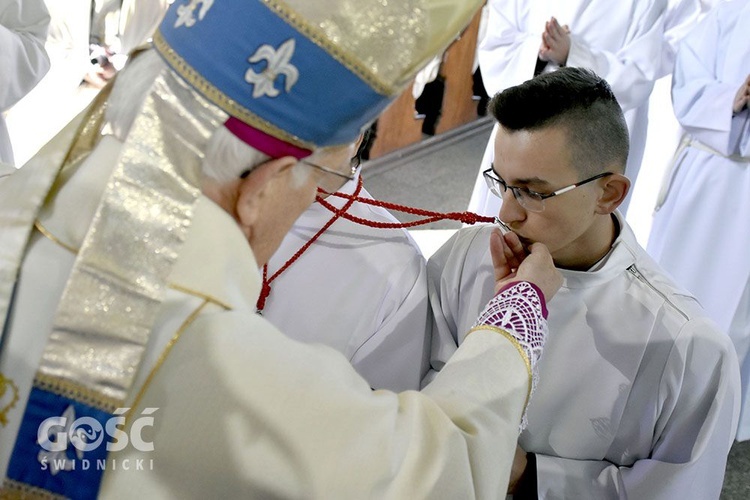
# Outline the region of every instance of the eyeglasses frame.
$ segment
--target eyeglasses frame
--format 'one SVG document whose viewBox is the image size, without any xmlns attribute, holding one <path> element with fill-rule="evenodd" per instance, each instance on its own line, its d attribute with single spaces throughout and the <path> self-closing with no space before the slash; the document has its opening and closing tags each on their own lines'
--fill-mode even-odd
<svg viewBox="0 0 750 500">
<path fill-rule="evenodd" d="M 545 194 L 540 193 L 530 190 L 526 187 L 522 187 L 509 185 L 497 173 L 494 169 L 494 162 L 490 168 L 483 171 L 482 173 L 485 180 L 495 181 L 504 187 L 504 191 L 510 190 L 513 194 L 514 198 L 525 208 L 531 210 L 522 203 L 518 193 L 524 191 L 539 198 L 542 203 L 542 208 L 539 212 L 544 211 L 544 200 L 563 194 L 581 186 L 603 177 L 615 174 L 612 172 L 604 172 L 583 180 L 561 188 L 551 193 Z M 496 177 L 491 176 L 493 173 Z"/>
</svg>

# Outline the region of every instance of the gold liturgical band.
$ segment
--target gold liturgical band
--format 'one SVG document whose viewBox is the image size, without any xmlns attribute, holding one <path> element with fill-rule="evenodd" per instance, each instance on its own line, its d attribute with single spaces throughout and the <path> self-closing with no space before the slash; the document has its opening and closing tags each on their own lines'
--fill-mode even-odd
<svg viewBox="0 0 750 500">
<path fill-rule="evenodd" d="M 121 157 L 108 183 L 65 288 L 35 382 L 37 387 L 111 411 L 126 399 L 138 369 L 154 322 L 166 290 L 166 282 L 184 241 L 192 219 L 194 204 L 200 195 L 199 174 L 205 145 L 215 129 L 226 120 L 227 115 L 202 97 L 168 71 L 164 71 L 154 84 L 126 140 Z"/>
</svg>

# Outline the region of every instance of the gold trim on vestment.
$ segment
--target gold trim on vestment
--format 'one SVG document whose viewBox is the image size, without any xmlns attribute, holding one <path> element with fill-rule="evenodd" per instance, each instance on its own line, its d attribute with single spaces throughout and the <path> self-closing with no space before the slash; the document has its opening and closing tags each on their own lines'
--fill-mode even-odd
<svg viewBox="0 0 750 500">
<path fill-rule="evenodd" d="M 95 407 L 106 412 L 111 413 L 116 409 L 122 407 L 122 401 L 116 398 L 109 397 L 99 393 L 94 390 L 80 384 L 68 380 L 37 372 L 32 386 L 84 404 Z"/>
<path fill-rule="evenodd" d="M 186 237 L 196 202 L 200 196 L 200 172 L 203 150 L 210 136 L 226 119 L 226 114 L 197 93 L 171 71 L 165 69 L 154 81 L 129 132 L 79 251 L 63 292 L 38 370 L 52 380 L 66 379 L 74 383 L 71 393 L 98 400 L 99 406 L 115 400 L 117 409 L 128 397 L 164 298 L 168 278 Z M 101 395 L 97 399 L 76 387 L 84 387 Z"/>
<path fill-rule="evenodd" d="M 0 426 L 5 427 L 8 423 L 7 415 L 15 407 L 19 400 L 19 393 L 17 385 L 15 384 L 13 380 L 5 376 L 0 371 L 0 406 Z M 6 396 L 9 392 L 11 396 Z"/>
<path fill-rule="evenodd" d="M 229 305 L 216 298 L 201 292 L 185 287 L 181 285 L 171 283 L 167 285 L 171 288 L 171 289 L 185 293 L 196 297 L 201 298 L 208 302 L 212 303 L 226 310 L 232 310 L 233 308 Z"/>
<path fill-rule="evenodd" d="M 491 325 L 484 324 L 473 327 L 468 333 L 467 336 L 475 331 L 484 330 L 489 330 L 502 335 L 512 343 L 521 356 L 527 369 L 529 379 L 528 384 L 528 390 L 525 403 L 524 404 L 524 408 L 526 408 L 530 398 L 532 387 L 532 379 L 533 381 L 531 364 L 530 360 L 526 352 L 515 337 L 508 331 Z"/>
<path fill-rule="evenodd" d="M 76 248 L 63 242 L 44 227 L 39 220 L 35 220 L 34 227 L 45 237 L 50 240 L 54 243 L 77 256 L 78 250 Z"/>
<path fill-rule="evenodd" d="M 9 479 L 5 478 L 0 488 L 0 500 L 65 500 L 64 496 L 54 494 L 44 489 L 35 487 Z"/>
<path fill-rule="evenodd" d="M 140 403 L 147 389 L 148 388 L 174 346 L 185 331 L 201 312 L 211 301 L 205 299 L 204 302 L 199 306 L 187 317 L 166 345 L 151 371 L 141 386 L 138 393 L 134 399 L 129 411 L 127 412 L 125 424 L 126 429 L 129 424 L 131 416 Z"/>
<path fill-rule="evenodd" d="M 174 290 L 203 299 L 227 310 L 232 310 L 232 307 L 219 299 L 204 293 L 184 286 L 172 283 L 168 283 L 168 287 Z M 49 240 L 74 254 L 78 253 L 79 249 L 66 244 L 56 237 L 37 220 L 34 225 L 41 234 Z"/>
</svg>

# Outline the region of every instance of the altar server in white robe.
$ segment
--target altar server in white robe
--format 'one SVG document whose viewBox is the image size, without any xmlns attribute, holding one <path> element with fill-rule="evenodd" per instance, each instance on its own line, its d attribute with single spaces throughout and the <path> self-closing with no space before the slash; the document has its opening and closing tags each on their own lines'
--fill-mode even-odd
<svg viewBox="0 0 750 500">
<path fill-rule="evenodd" d="M 750 440 L 750 415 L 748 391 L 750 386 L 750 263 L 747 250 L 750 246 L 750 113 L 747 105 L 750 94 L 750 39 L 746 30 L 750 19 L 750 4 L 745 1 L 730 1 L 719 5 L 684 39 L 679 51 L 673 78 L 672 97 L 675 114 L 686 134 L 661 192 L 647 250 L 680 284 L 695 294 L 708 313 L 730 337 L 734 343 L 741 365 L 743 385 L 743 408 L 737 435 L 738 440 Z"/>
<path fill-rule="evenodd" d="M 74 117 L 89 104 L 95 93 L 81 85 L 81 80 L 91 68 L 89 45 L 89 27 L 91 8 L 90 1 L 45 0 L 51 19 L 45 48 L 50 60 L 50 69 L 35 87 L 6 113 L 6 119 L 16 165 L 20 168 L 45 144 L 61 130 Z"/>
<path fill-rule="evenodd" d="M 718 499 L 728 454 L 736 428 L 739 408 L 739 375 L 733 345 L 701 309 L 696 299 L 674 284 L 637 243 L 623 216 L 616 210 L 630 184 L 623 174 L 627 152 L 627 134 L 621 112 L 605 82 L 576 68 L 564 68 L 503 92 L 494 98 L 489 109 L 501 124 L 496 138 L 494 171 L 487 172 L 504 201 L 499 216 L 525 244 L 545 242 L 564 277 L 564 285 L 550 306 L 550 337 L 540 364 L 540 382 L 528 409 L 528 427 L 520 436 L 520 470 L 525 459 L 529 465 L 520 483 L 545 499 L 598 499 L 621 498 L 656 499 Z M 492 227 L 463 228 L 428 260 L 428 279 L 434 318 L 432 366 L 438 370 L 456 349 L 462 332 L 492 293 L 494 278 L 487 242 Z"/>
<path fill-rule="evenodd" d="M 50 16 L 43 0 L 0 0 L 0 59 L 2 68 L 0 72 L 0 162 L 13 164 L 14 160 L 6 123 L 2 114 L 33 89 L 50 68 L 50 62 L 44 46 L 50 21 Z"/>
<path fill-rule="evenodd" d="M 314 236 L 336 216 L 319 203 L 313 203 L 297 220 L 269 262 L 267 273 L 269 279 L 281 271 L 270 283 L 270 290 L 262 311 L 265 318 L 291 337 L 299 341 L 325 344 L 341 351 L 373 388 L 399 391 L 419 388 L 429 365 L 429 338 L 427 334 L 428 303 L 427 296 L 426 263 L 418 247 L 406 230 L 371 227 L 338 217 L 319 237 Z M 358 160 L 348 148 L 334 154 L 327 154 L 319 160 L 320 165 L 344 171 L 349 164 L 355 177 L 339 189 L 339 193 L 372 199 L 363 187 L 357 190 L 359 181 Z M 399 223 L 386 209 L 355 201 L 345 211 L 351 216 L 378 224 Z M 347 206 L 348 199 L 328 195 L 324 200 L 340 210 Z M 295 255 L 313 239 L 312 243 L 295 259 Z"/>
<path fill-rule="evenodd" d="M 468 22 L 480 4 L 462 1 L 447 10 L 445 1 L 366 4 L 374 32 L 360 30 L 364 4 L 348 11 L 351 0 L 323 9 L 304 1 L 286 1 L 281 12 L 264 1 L 225 0 L 194 9 L 195 3 L 175 2 L 154 39 L 155 50 L 139 54 L 91 106 L 22 169 L 0 179 L 0 464 L 2 496 L 51 495 L 80 498 L 498 498 L 505 494 L 518 431 L 546 336 L 546 303 L 562 282 L 544 245 L 537 245 L 528 257 L 511 249 L 499 233 L 493 240 L 499 290 L 442 374 L 422 392 L 373 391 L 336 350 L 292 341 L 254 312 L 261 285 L 258 265 L 266 262 L 325 179 L 349 175 L 317 165 L 320 153 L 345 147 L 412 79 L 415 69 L 445 47 Z M 309 25 L 325 27 L 311 43 Z M 372 34 L 379 44 L 362 43 Z"/>
<path fill-rule="evenodd" d="M 549 72 L 563 66 L 590 68 L 609 82 L 624 112 L 630 134 L 631 148 L 626 171 L 630 178 L 635 179 L 640 168 L 645 145 L 648 121 L 648 99 L 660 69 L 664 22 L 667 0 L 630 0 L 614 2 L 607 0 L 534 0 L 489 0 L 490 9 L 486 35 L 479 45 L 478 54 L 485 88 L 490 96 L 532 78 L 536 71 Z M 492 163 L 495 127 L 485 151 L 471 197 L 468 210 L 485 215 L 496 215 L 501 202 L 488 191 L 481 174 Z M 625 211 L 628 197 L 621 209 Z"/>
<path fill-rule="evenodd" d="M 677 49 L 682 38 L 719 0 L 669 0 L 665 20 L 661 68 L 649 99 L 648 108 L 648 132 L 641 164 L 647 166 L 639 177 L 631 190 L 632 202 L 628 204 L 627 219 L 633 229 L 640 244 L 646 246 L 652 222 L 653 208 L 658 194 L 660 182 L 672 158 L 674 150 L 678 144 L 681 136 L 681 129 L 672 111 L 671 98 L 671 77 Z"/>
<path fill-rule="evenodd" d="M 158 26 L 170 3 L 168 0 L 123 0 L 119 20 L 119 53 L 126 55 L 149 40 Z"/>
<path fill-rule="evenodd" d="M 664 39 L 661 68 L 658 78 L 671 74 L 674 67 L 677 51 L 682 40 L 692 29 L 712 8 L 723 0 L 668 0 L 664 24 Z"/>
</svg>

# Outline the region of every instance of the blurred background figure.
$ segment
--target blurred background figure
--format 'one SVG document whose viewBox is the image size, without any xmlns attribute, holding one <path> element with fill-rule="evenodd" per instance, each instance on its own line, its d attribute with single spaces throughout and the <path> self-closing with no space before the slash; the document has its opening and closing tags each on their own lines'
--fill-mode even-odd
<svg viewBox="0 0 750 500">
<path fill-rule="evenodd" d="M 646 247 L 652 222 L 653 211 L 662 177 L 671 162 L 674 151 L 682 134 L 680 126 L 674 115 L 670 95 L 673 70 L 676 52 L 681 40 L 719 0 L 669 0 L 665 18 L 660 70 L 648 103 L 648 131 L 642 163 L 646 167 L 640 170 L 638 179 L 631 179 L 634 183 L 627 218 L 640 244 Z"/>
<path fill-rule="evenodd" d="M 675 114 L 685 134 L 659 196 L 647 251 L 681 284 L 697 296 L 708 313 L 733 340 L 741 365 L 743 388 L 743 409 L 737 436 L 738 441 L 750 439 L 750 412 L 748 408 L 748 382 L 750 375 L 750 263 L 747 250 L 750 246 L 750 114 L 747 107 L 750 96 L 750 40 L 746 29 L 750 24 L 750 3 L 745 0 L 721 2 L 683 41 L 679 49 L 673 77 L 672 98 Z"/>
<path fill-rule="evenodd" d="M 2 68 L 0 72 L 0 112 L 4 113 L 35 87 L 50 68 L 49 58 L 44 47 L 50 21 L 50 16 L 43 0 L 23 0 L 23 5 L 21 0 L 0 0 L 0 58 Z M 0 162 L 14 164 L 14 157 L 4 117 L 0 114 Z"/>
<path fill-rule="evenodd" d="M 91 101 L 98 92 L 125 64 L 130 53 L 136 48 L 145 47 L 170 4 L 171 0 L 123 0 L 121 7 L 119 1 L 65 0 L 44 0 L 50 15 L 49 35 L 45 45 L 51 64 L 50 70 L 34 89 L 7 112 L 8 129 L 17 167 L 21 167 L 30 158 Z"/>
<path fill-rule="evenodd" d="M 129 54 L 135 49 L 149 41 L 167 9 L 173 0 L 123 0 L 119 18 L 119 49 L 121 54 Z"/>
<path fill-rule="evenodd" d="M 50 62 L 50 70 L 33 90 L 9 110 L 7 114 L 8 127 L 17 167 L 21 167 L 74 116 L 89 103 L 98 89 L 87 92 L 85 88 L 81 88 L 82 79 L 92 66 L 89 60 L 89 29 L 91 0 L 44 0 L 50 15 L 49 33 L 45 46 Z"/>
</svg>

